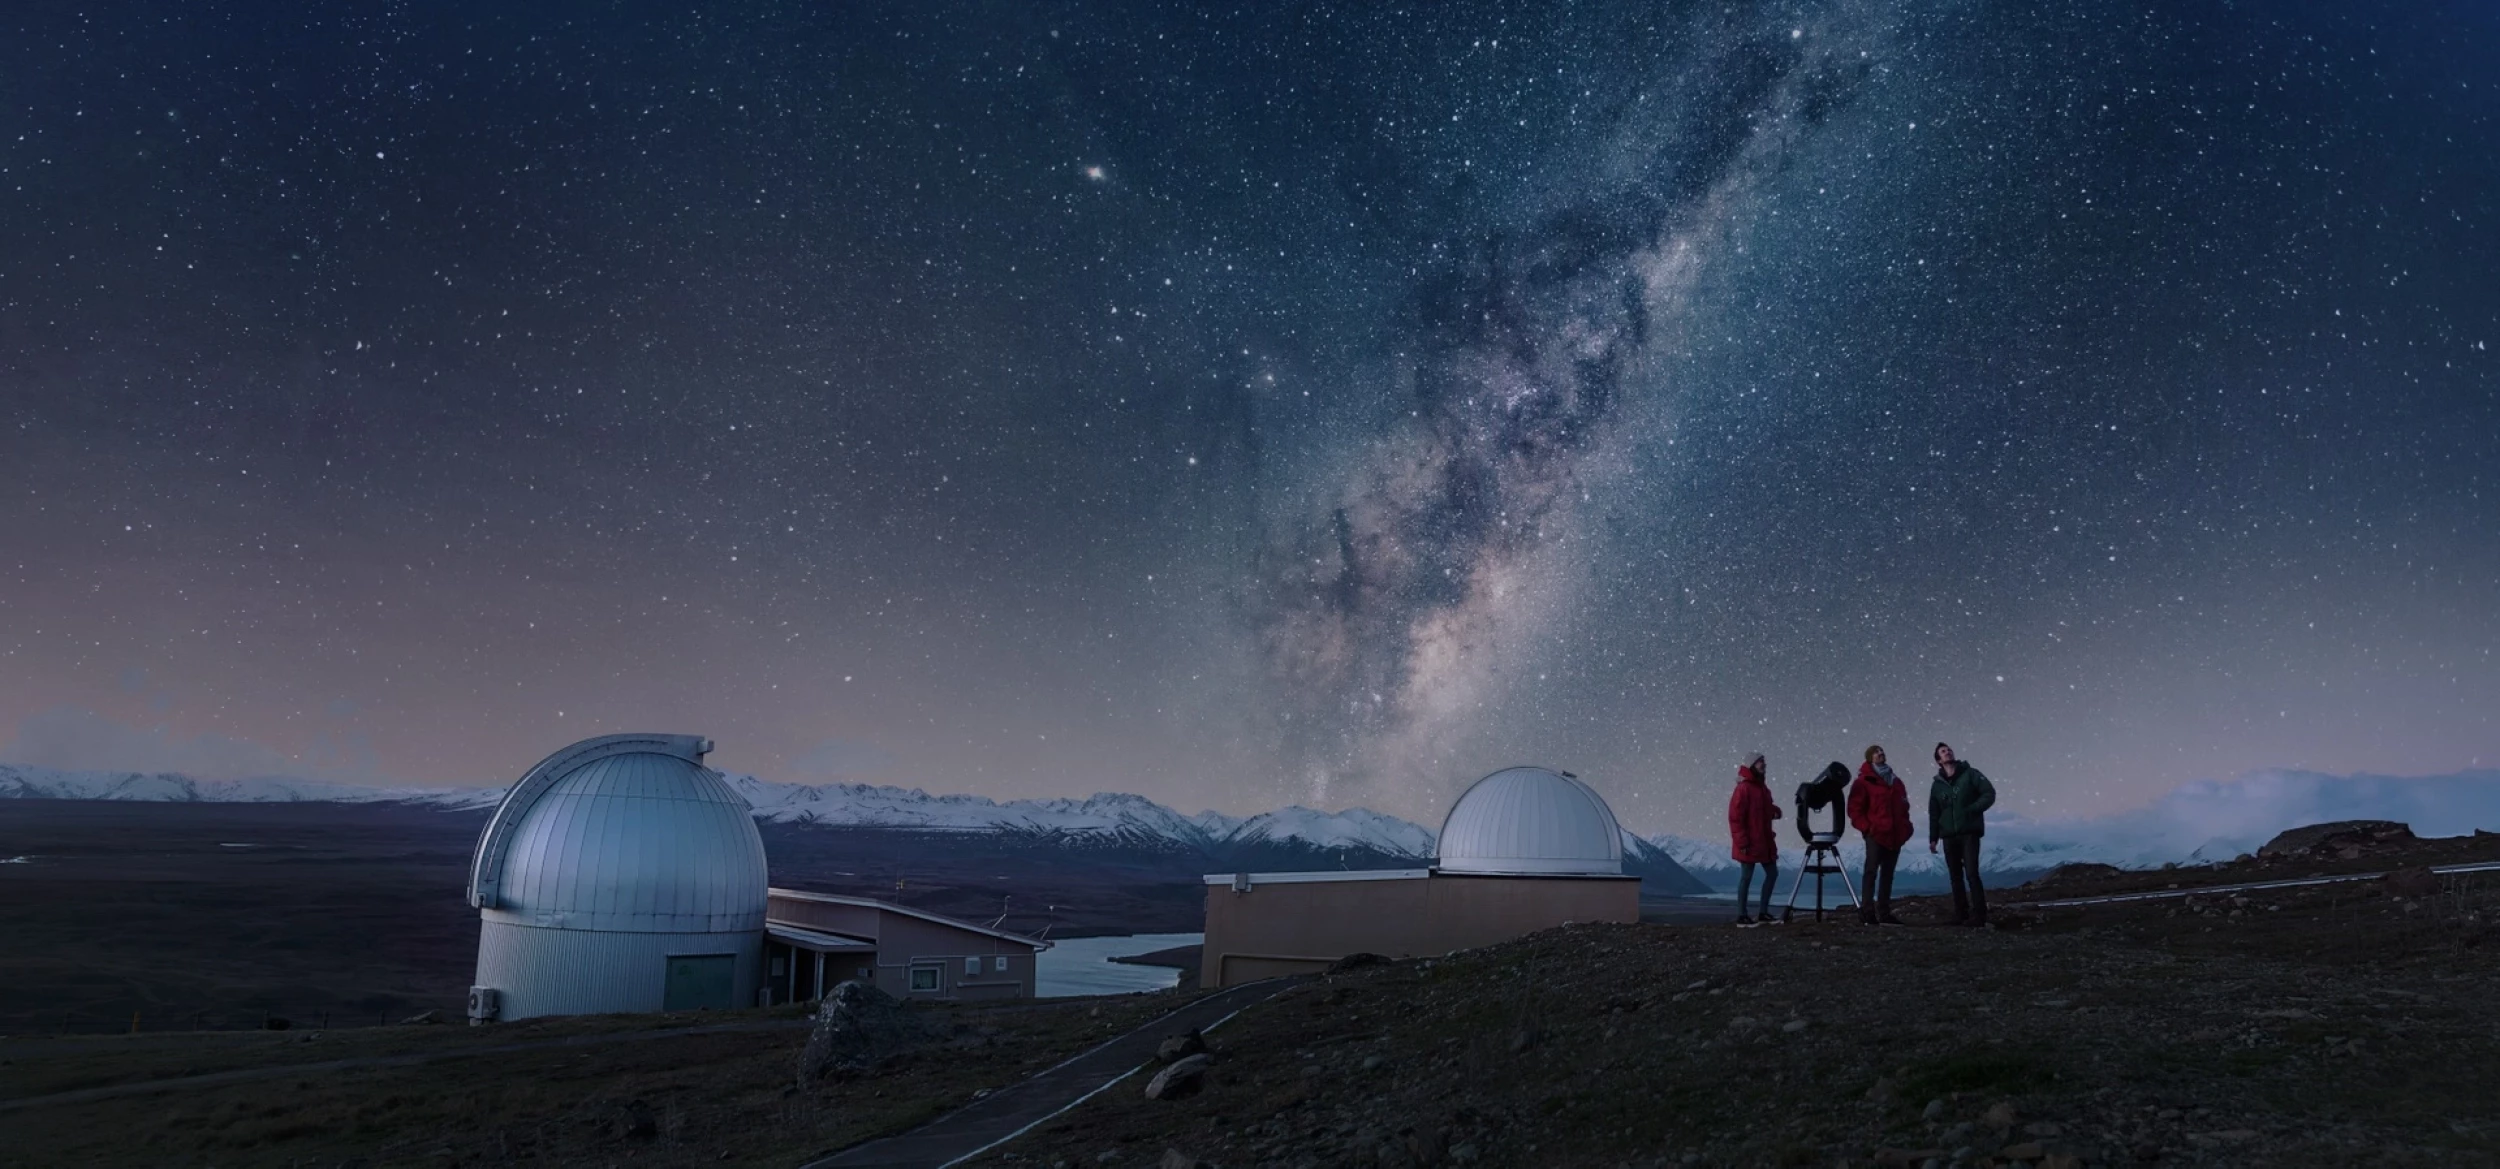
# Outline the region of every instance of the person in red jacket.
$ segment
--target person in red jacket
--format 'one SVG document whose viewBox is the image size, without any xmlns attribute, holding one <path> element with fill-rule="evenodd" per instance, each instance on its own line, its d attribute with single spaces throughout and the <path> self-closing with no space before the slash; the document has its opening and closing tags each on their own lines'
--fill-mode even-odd
<svg viewBox="0 0 2500 1169">
<path fill-rule="evenodd" d="M 1869 746 L 1848 796 L 1848 820 L 1859 828 L 1865 845 L 1862 920 L 1867 924 L 1903 925 L 1891 910 L 1890 901 L 1900 850 L 1914 834 L 1906 785 L 1889 768 L 1882 746 Z"/>
<path fill-rule="evenodd" d="M 1727 810 L 1732 843 L 1731 858 L 1740 865 L 1740 877 L 1737 926 L 1776 923 L 1768 910 L 1777 876 L 1778 847 L 1772 823 L 1783 815 L 1767 787 L 1767 769 L 1763 756 L 1757 752 L 1739 769 L 1738 779 Z M 1763 872 L 1761 907 L 1759 918 L 1747 912 L 1751 882 L 1757 865 Z"/>
</svg>

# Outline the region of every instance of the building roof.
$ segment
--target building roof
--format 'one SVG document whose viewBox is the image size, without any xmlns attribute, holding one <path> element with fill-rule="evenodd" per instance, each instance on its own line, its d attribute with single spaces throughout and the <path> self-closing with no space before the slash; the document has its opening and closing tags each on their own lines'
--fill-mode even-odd
<svg viewBox="0 0 2500 1169">
<path fill-rule="evenodd" d="M 1220 885 L 1341 882 L 1422 879 L 1431 875 L 1430 869 L 1397 869 L 1393 870 L 1353 870 L 1263 873 L 1221 873 L 1204 875 L 1204 882 L 1209 885 Z"/>
<path fill-rule="evenodd" d="M 874 953 L 878 947 L 874 941 L 776 922 L 768 922 L 766 929 L 767 936 L 775 940 L 820 952 L 845 952 Z"/>
<path fill-rule="evenodd" d="M 770 895 L 814 902 L 868 908 L 897 914 L 1032 947 L 1037 950 L 1049 949 L 1051 942 L 877 899 L 774 887 L 769 890 Z"/>
<path fill-rule="evenodd" d="M 1474 783 L 1452 807 L 1439 837 L 1438 869 L 1455 874 L 1532 875 L 1619 875 L 1622 871 L 1622 831 L 1608 805 L 1592 788 L 1566 772 L 1524 765 L 1495 772 Z"/>
<path fill-rule="evenodd" d="M 582 741 L 552 755 L 532 769 L 507 793 L 482 836 L 471 867 L 470 901 L 494 919 L 551 928 L 643 932 L 718 932 L 762 928 L 767 880 L 764 848 L 746 802 L 701 761 L 711 742 L 693 735 L 613 735 Z"/>
</svg>

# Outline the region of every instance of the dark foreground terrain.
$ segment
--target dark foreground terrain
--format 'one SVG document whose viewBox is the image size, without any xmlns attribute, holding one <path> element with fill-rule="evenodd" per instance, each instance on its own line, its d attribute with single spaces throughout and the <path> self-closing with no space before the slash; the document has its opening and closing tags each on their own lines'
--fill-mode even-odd
<svg viewBox="0 0 2500 1169">
<path fill-rule="evenodd" d="M 1568 928 L 1454 957 L 1349 968 L 1250 1010 L 1211 1038 L 1217 1054 L 1200 1092 L 1177 1100 L 1150 1101 L 1132 1083 L 1107 1092 L 980 1162 L 985 1165 L 1512 1166 L 1927 1164 L 2356 1166 L 2500 1164 L 2500 874 L 2437 878 L 2417 871 L 2409 880 L 2000 915 L 2002 931 L 1943 926 L 1933 901 L 1911 907 L 1912 928 L 1595 926 Z M 2303 876 L 2300 864 L 2116 875 L 2114 889 Z M 2482 837 L 2378 854 L 2381 864 L 2500 859 L 2500 840 Z M 2064 880 L 2058 896 L 2086 895 L 2090 881 Z"/>
<path fill-rule="evenodd" d="M 1196 1092 L 1150 1101 L 1135 1076 L 983 1157 L 981 1165 L 1279 1166 L 2028 1165 L 2495 1165 L 2500 1147 L 2500 874 L 2434 876 L 2418 865 L 2500 860 L 2500 837 L 2394 843 L 2151 874 L 2074 872 L 1998 896 L 2000 930 L 1951 928 L 1934 901 L 1905 905 L 1912 927 L 1666 925 L 1570 927 L 1439 959 L 1351 965 L 1247 1010 L 1210 1036 L 1214 1055 Z M 803 1026 L 795 1009 L 497 1025 L 0 1038 L 0 1165 L 784 1165 L 922 1122 L 1158 1015 L 1189 996 L 1171 992 L 1109 1000 L 915 1008 L 938 1037 L 867 1072 L 795 1082 Z M 2067 908 L 2008 908 L 2013 902 L 2341 871 L 2399 870 L 2398 879 Z M 282 942 L 298 913 L 362 904 L 315 882 L 231 919 Z M 226 912 L 171 883 L 166 914 Z M 447 913 L 437 945 L 456 948 L 475 927 Z M 333 956 L 308 965 L 312 984 L 356 967 Z M 58 957 L 10 945 L 11 972 Z M 96 942 L 104 958 L 146 957 L 146 945 Z M 213 956 L 214 929 L 193 925 L 190 955 Z"/>
<path fill-rule="evenodd" d="M 183 1034 L 0 1040 L 0 1166 L 437 1166 L 526 1164 L 556 1166 L 796 1165 L 816 1155 L 907 1128 L 1169 1010 L 1179 998 L 1165 994 L 1111 999 L 913 1007 L 942 1038 L 867 1077 L 839 1075 L 793 1086 L 807 1031 L 800 1007 L 705 1014 L 539 1020 L 482 1028 L 416 1025 L 331 1032 Z M 27 1104 L 25 1099 L 65 1093 L 110 1093 L 175 1077 L 217 1077 L 127 1094 Z"/>
</svg>

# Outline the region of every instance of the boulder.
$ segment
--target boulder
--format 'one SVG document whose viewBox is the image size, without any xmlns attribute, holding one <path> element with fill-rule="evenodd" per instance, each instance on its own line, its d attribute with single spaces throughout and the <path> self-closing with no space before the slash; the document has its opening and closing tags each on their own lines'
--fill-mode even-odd
<svg viewBox="0 0 2500 1169">
<path fill-rule="evenodd" d="M 2388 893 L 2399 897 L 2418 898 L 2433 896 L 2443 891 L 2444 882 L 2440 875 L 2427 867 L 2416 866 L 2391 872 L 2382 878 L 2382 885 Z"/>
<path fill-rule="evenodd" d="M 1193 1030 L 1186 1033 L 1166 1037 L 1157 1047 L 1155 1058 L 1158 1063 L 1171 1064 L 1189 1056 L 1205 1053 L 1208 1049 L 1200 1031 Z"/>
<path fill-rule="evenodd" d="M 2257 854 L 2261 859 L 2357 855 L 2364 851 L 2413 843 L 2416 839 L 2407 824 L 2380 820 L 2352 820 L 2325 823 L 2288 829 L 2261 846 Z"/>
<path fill-rule="evenodd" d="M 838 1072 L 853 1073 L 872 1071 L 897 1056 L 940 1038 L 940 1029 L 872 985 L 857 980 L 842 982 L 822 1000 L 799 1063 L 798 1076 L 801 1083 Z"/>
<path fill-rule="evenodd" d="M 1175 1099 L 1192 1093 L 1202 1085 L 1206 1071 L 1213 1061 L 1211 1055 L 1200 1053 L 1185 1057 L 1158 1072 L 1145 1087 L 1144 1094 L 1148 1099 L 1157 1100 Z"/>
<path fill-rule="evenodd" d="M 1386 964 L 1391 960 L 1380 954 L 1368 952 L 1357 952 L 1338 959 L 1328 968 L 1328 973 L 1333 974 L 1345 972 L 1369 966 Z"/>
<path fill-rule="evenodd" d="M 657 1135 L 658 1127 L 656 1118 L 647 1103 L 639 1099 L 623 1101 L 617 1107 L 614 1120 L 617 1135 L 629 1140 L 649 1140 Z"/>
</svg>

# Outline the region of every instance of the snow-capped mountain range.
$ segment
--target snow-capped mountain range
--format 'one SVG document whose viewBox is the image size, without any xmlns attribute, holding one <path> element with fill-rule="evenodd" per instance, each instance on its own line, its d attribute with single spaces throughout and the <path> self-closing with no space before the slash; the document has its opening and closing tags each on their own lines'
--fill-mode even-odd
<svg viewBox="0 0 2500 1169">
<path fill-rule="evenodd" d="M 1295 806 L 1242 818 L 1211 811 L 1188 816 L 1136 794 L 1100 793 L 1089 797 L 998 801 L 979 796 L 934 794 L 915 788 L 849 783 L 784 785 L 740 773 L 725 777 L 765 822 L 947 833 L 1013 833 L 1204 849 L 1261 844 L 1289 845 L 1323 851 L 1366 850 L 1395 858 L 1430 858 L 1436 834 L 1408 821 L 1360 808 L 1326 812 Z M 76 772 L 0 764 L 0 797 L 190 802 L 300 802 L 399 803 L 455 810 L 490 809 L 502 798 L 504 788 L 379 788 L 281 778 L 205 780 L 169 773 Z"/>
<path fill-rule="evenodd" d="M 2337 776 L 2295 771 L 2256 772 L 2230 781 L 2189 783 L 2143 808 L 2088 819 L 2039 821 L 2008 812 L 1991 813 L 1983 865 L 1997 871 L 2037 871 L 2076 861 L 2140 867 L 2232 859 L 2289 826 L 2366 817 L 2409 822 L 2421 836 L 2453 835 L 2500 826 L 2500 769 L 2431 777 Z M 1188 816 L 1139 795 L 1106 792 L 1085 798 L 998 800 L 866 783 L 782 784 L 742 774 L 727 778 L 766 823 L 918 832 L 1017 835 L 1041 839 L 1235 855 L 1267 849 L 1363 854 L 1384 863 L 1427 860 L 1436 850 L 1434 831 L 1363 807 L 1331 812 L 1293 806 L 1244 818 L 1211 811 Z M 201 780 L 175 774 L 73 772 L 0 764 L 0 797 L 223 802 L 392 802 L 454 810 L 491 809 L 504 789 L 377 788 L 291 779 Z M 1679 871 L 1710 880 L 1733 870 L 1724 841 L 1666 834 L 1645 838 L 1625 832 L 1626 869 L 1674 879 Z M 1941 872 L 1939 863 L 1914 841 L 1901 857 L 1904 874 Z M 1784 850 L 1793 855 L 1803 847 L 1783 820 Z M 1853 833 L 1841 849 L 1853 866 L 1862 851 Z"/>
</svg>

